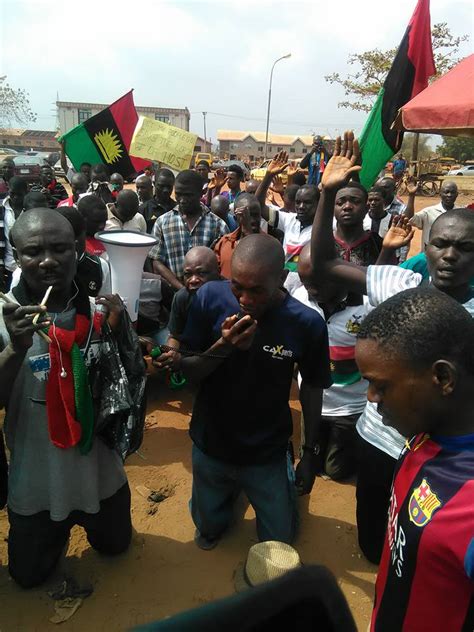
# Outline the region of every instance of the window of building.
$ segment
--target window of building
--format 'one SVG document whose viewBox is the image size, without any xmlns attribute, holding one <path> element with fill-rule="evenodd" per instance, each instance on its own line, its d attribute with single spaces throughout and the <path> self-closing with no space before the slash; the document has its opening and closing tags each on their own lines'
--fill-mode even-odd
<svg viewBox="0 0 474 632">
<path fill-rule="evenodd" d="M 16 145 L 20 145 L 21 143 L 21 141 L 16 139 L 14 141 L 15 146 Z"/>
<path fill-rule="evenodd" d="M 78 120 L 79 124 L 83 123 L 87 120 L 92 116 L 92 114 L 91 110 L 87 110 L 79 109 L 78 112 Z"/>
<path fill-rule="evenodd" d="M 283 151 L 283 147 L 278 147 L 277 150 L 278 152 Z"/>
<path fill-rule="evenodd" d="M 45 144 L 41 141 L 39 141 L 38 144 L 38 146 L 43 147 L 44 145 Z"/>
<path fill-rule="evenodd" d="M 272 147 L 270 146 L 268 146 L 268 153 L 271 153 L 272 149 Z"/>
<path fill-rule="evenodd" d="M 155 114 L 155 120 L 158 121 L 169 124 L 169 116 L 163 115 L 156 113 Z"/>
<path fill-rule="evenodd" d="M 290 153 L 295 153 L 295 148 L 293 147 L 290 148 Z"/>
<path fill-rule="evenodd" d="M 196 145 L 195 147 L 195 151 L 197 152 L 201 152 L 202 150 L 200 145 Z"/>
<path fill-rule="evenodd" d="M 307 153 L 307 149 L 305 148 L 302 149 L 302 154 L 306 154 Z"/>
<path fill-rule="evenodd" d="M 259 146 L 258 148 L 258 152 L 263 152 L 263 146 Z"/>
</svg>

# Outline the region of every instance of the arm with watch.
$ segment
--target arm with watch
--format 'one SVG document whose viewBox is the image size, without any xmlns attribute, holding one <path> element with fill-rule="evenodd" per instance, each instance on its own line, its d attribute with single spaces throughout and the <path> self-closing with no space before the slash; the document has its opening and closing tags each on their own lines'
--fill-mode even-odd
<svg viewBox="0 0 474 632">
<path fill-rule="evenodd" d="M 321 387 L 313 386 L 303 379 L 300 389 L 300 399 L 304 420 L 304 432 L 302 454 L 301 458 L 296 468 L 296 478 L 295 482 L 299 496 L 311 493 L 317 472 L 321 469 L 321 459 L 319 443 L 319 435 L 321 424 L 322 400 L 323 390 Z"/>
</svg>

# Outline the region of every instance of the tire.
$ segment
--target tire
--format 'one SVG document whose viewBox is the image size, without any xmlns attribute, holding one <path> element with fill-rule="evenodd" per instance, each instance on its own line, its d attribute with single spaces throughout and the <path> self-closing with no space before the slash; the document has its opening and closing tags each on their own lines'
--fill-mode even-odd
<svg viewBox="0 0 474 632">
<path fill-rule="evenodd" d="M 421 188 L 421 193 L 423 196 L 432 197 L 436 195 L 438 190 L 436 183 L 437 182 L 430 181 L 426 181 L 422 183 Z"/>
</svg>

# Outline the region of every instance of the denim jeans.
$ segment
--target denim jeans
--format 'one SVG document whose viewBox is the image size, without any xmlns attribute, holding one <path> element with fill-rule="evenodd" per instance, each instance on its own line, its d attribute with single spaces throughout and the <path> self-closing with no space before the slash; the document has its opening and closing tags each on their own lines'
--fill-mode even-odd
<svg viewBox="0 0 474 632">
<path fill-rule="evenodd" d="M 202 535 L 210 539 L 218 538 L 229 526 L 233 517 L 233 507 L 240 490 L 245 493 L 256 514 L 257 532 L 260 541 L 275 540 L 291 543 L 295 537 L 298 524 L 294 470 L 288 454 L 270 462 L 259 465 L 236 465 L 223 462 L 205 454 L 193 444 L 192 460 L 193 468 L 193 483 L 190 507 L 194 524 Z"/>
</svg>

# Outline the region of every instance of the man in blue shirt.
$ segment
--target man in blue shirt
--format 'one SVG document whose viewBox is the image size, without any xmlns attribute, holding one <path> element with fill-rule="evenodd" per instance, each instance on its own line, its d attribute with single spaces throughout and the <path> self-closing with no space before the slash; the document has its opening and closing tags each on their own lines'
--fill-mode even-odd
<svg viewBox="0 0 474 632">
<path fill-rule="evenodd" d="M 393 172 L 394 180 L 397 181 L 401 179 L 407 167 L 407 163 L 404 158 L 403 154 L 400 153 L 394 161 L 393 164 Z"/>
<path fill-rule="evenodd" d="M 327 329 L 323 319 L 314 311 L 294 299 L 281 289 L 284 278 L 284 253 L 278 241 L 266 234 L 254 234 L 241 239 L 232 257 L 232 281 L 209 282 L 198 291 L 190 311 L 181 346 L 201 354 L 183 358 L 181 368 L 188 379 L 199 382 L 189 433 L 193 441 L 193 485 L 191 511 L 197 529 L 195 539 L 199 548 L 210 549 L 215 546 L 231 522 L 234 502 L 240 490 L 245 492 L 256 513 L 259 540 L 293 541 L 297 526 L 296 491 L 303 494 L 311 491 L 318 463 L 317 430 L 321 413 L 322 390 L 331 384 L 328 354 Z M 288 403 L 295 362 L 303 378 L 300 395 L 305 421 L 304 453 L 295 474 L 288 453 L 288 443 L 292 433 L 292 420 Z"/>
</svg>

